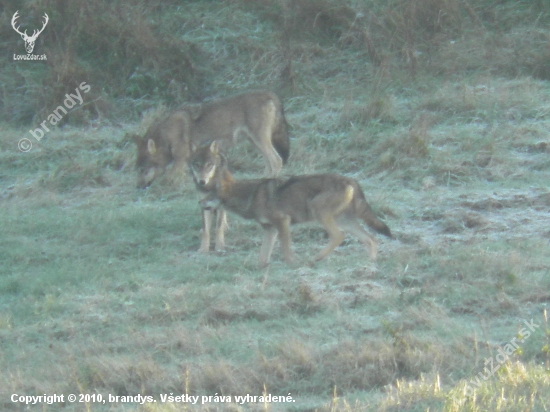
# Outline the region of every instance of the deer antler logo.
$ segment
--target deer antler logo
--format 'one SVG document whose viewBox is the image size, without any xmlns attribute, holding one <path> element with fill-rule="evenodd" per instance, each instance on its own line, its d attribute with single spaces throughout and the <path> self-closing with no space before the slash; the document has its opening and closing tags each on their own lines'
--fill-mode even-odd
<svg viewBox="0 0 550 412">
<path fill-rule="evenodd" d="M 49 20 L 48 14 L 44 13 L 44 20 L 42 28 L 39 30 L 34 29 L 32 36 L 27 36 L 26 29 L 23 33 L 19 29 L 20 25 L 16 27 L 16 21 L 19 16 L 17 10 L 12 18 L 11 23 L 13 28 L 16 32 L 20 34 L 25 43 L 25 47 L 28 54 L 32 54 L 35 44 L 35 42 L 39 34 L 43 31 L 47 24 Z"/>
</svg>

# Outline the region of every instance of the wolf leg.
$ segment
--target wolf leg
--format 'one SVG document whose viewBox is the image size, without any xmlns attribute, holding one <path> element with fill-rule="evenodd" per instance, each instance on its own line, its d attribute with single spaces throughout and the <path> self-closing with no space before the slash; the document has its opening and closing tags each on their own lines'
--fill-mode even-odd
<svg viewBox="0 0 550 412">
<path fill-rule="evenodd" d="M 314 260 L 318 261 L 323 259 L 329 254 L 338 246 L 342 243 L 345 238 L 345 234 L 339 229 L 334 219 L 331 215 L 326 214 L 326 215 L 320 217 L 319 221 L 325 229 L 329 235 L 329 244 L 317 254 Z"/>
<path fill-rule="evenodd" d="M 309 207 L 313 216 L 322 225 L 329 235 L 329 244 L 316 255 L 315 260 L 318 261 L 324 258 L 343 242 L 345 235 L 338 226 L 335 219 L 344 209 L 348 207 L 353 197 L 353 186 L 347 186 L 344 192 L 336 191 L 329 191 L 322 193 L 314 198 L 309 203 Z"/>
<path fill-rule="evenodd" d="M 265 145 L 260 148 L 266 162 L 266 176 L 273 177 L 277 177 L 281 170 L 283 165 L 283 162 L 281 158 L 274 148 L 270 137 L 265 140 Z"/>
<path fill-rule="evenodd" d="M 210 248 L 210 229 L 212 221 L 212 212 L 210 209 L 206 209 L 202 208 L 202 228 L 201 241 L 201 245 L 199 249 L 199 253 L 208 253 Z"/>
<path fill-rule="evenodd" d="M 276 238 L 277 238 L 278 231 L 276 227 L 268 225 L 263 226 L 264 230 L 264 235 L 260 251 L 259 258 L 259 266 L 263 267 L 267 266 L 271 256 Z"/>
<path fill-rule="evenodd" d="M 223 250 L 225 247 L 225 238 L 224 234 L 228 226 L 227 219 L 227 213 L 223 208 L 219 207 L 216 211 L 216 227 L 215 250 Z"/>
<path fill-rule="evenodd" d="M 249 139 L 254 143 L 261 153 L 266 164 L 264 175 L 270 177 L 276 177 L 282 168 L 283 164 L 283 160 L 275 149 L 272 141 L 275 128 L 276 109 L 272 103 L 267 107 L 264 107 L 262 111 L 262 120 L 259 126 L 252 131 L 249 127 L 244 131 Z"/>
<path fill-rule="evenodd" d="M 276 151 L 272 144 L 271 140 L 271 136 L 268 131 L 263 130 L 259 132 L 261 135 L 251 139 L 260 151 L 263 157 L 266 164 L 264 175 L 268 177 L 276 177 L 279 173 L 282 168 L 283 164 L 282 159 Z"/>
<path fill-rule="evenodd" d="M 366 230 L 361 227 L 359 222 L 355 219 L 345 218 L 345 217 L 337 222 L 339 226 L 342 230 L 351 234 L 359 239 L 364 246 L 367 252 L 372 260 L 376 260 L 377 252 L 377 245 L 376 241 Z"/>
<path fill-rule="evenodd" d="M 292 263 L 295 259 L 292 250 L 291 245 L 292 241 L 291 239 L 290 224 L 291 220 L 290 216 L 284 216 L 283 218 L 277 221 L 276 225 L 280 238 L 284 261 L 288 264 Z"/>
</svg>

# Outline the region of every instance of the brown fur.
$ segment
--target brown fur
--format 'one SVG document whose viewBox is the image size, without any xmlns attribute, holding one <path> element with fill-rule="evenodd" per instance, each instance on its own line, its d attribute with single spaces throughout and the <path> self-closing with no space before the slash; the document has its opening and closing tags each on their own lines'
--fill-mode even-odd
<svg viewBox="0 0 550 412">
<path fill-rule="evenodd" d="M 197 189 L 207 196 L 201 201 L 202 225 L 201 245 L 199 249 L 199 253 L 208 253 L 210 249 L 210 229 L 214 216 L 216 219 L 216 226 L 215 249 L 220 250 L 225 247 L 225 230 L 227 227 L 227 217 L 224 208 L 217 204 L 213 206 L 206 200 L 214 188 L 211 185 L 199 183 L 208 177 L 211 168 L 211 158 L 207 156 L 209 152 L 193 147 L 194 152 L 189 162 L 189 164 Z M 218 165 L 225 167 L 226 161 L 224 156 L 219 154 L 216 160 Z M 198 171 L 200 166 L 200 174 Z M 215 147 L 218 147 L 216 142 Z"/>
<path fill-rule="evenodd" d="M 295 176 L 288 179 L 267 178 L 236 181 L 229 171 L 223 157 L 218 151 L 217 142 L 199 149 L 193 154 L 190 164 L 196 184 L 202 190 L 209 193 L 203 202 L 204 207 L 220 205 L 224 208 L 245 218 L 257 221 L 264 229 L 264 237 L 259 256 L 259 265 L 264 266 L 268 264 L 277 235 L 280 237 L 285 262 L 292 262 L 292 258 L 290 224 L 316 221 L 322 225 L 329 234 L 329 244 L 316 255 L 315 260 L 321 260 L 343 242 L 346 232 L 353 234 L 364 244 L 372 259 L 376 258 L 376 240 L 358 223 L 361 221 L 378 232 L 392 238 L 389 227 L 378 219 L 366 201 L 363 191 L 356 180 L 337 174 L 326 174 Z"/>
<path fill-rule="evenodd" d="M 143 188 L 148 186 L 158 177 L 164 173 L 168 165 L 174 163 L 173 170 L 181 171 L 191 154 L 193 144 L 202 145 L 218 140 L 222 149 L 232 145 L 240 135 L 245 135 L 258 149 L 262 154 L 266 163 L 266 176 L 276 176 L 288 158 L 290 145 L 287 130 L 287 126 L 282 105 L 276 94 L 266 91 L 254 91 L 206 104 L 197 110 L 181 109 L 154 123 L 147 131 L 144 137 L 133 135 L 137 148 L 138 187 Z"/>
</svg>

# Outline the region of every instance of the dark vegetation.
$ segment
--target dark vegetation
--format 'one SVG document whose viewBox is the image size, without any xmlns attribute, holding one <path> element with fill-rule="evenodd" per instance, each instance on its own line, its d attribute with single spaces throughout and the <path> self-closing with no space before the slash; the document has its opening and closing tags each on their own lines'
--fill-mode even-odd
<svg viewBox="0 0 550 412">
<path fill-rule="evenodd" d="M 0 68 L 2 98 L 0 104 L 1 119 L 16 124 L 27 124 L 37 117 L 47 115 L 60 104 L 68 90 L 74 90 L 83 80 L 92 86 L 93 101 L 64 120 L 79 124 L 98 118 L 116 123 L 124 119 L 138 119 L 144 110 L 160 102 L 175 105 L 223 93 L 226 89 L 247 86 L 246 72 L 252 74 L 255 85 L 275 89 L 285 98 L 308 89 L 308 78 L 313 75 L 321 81 L 336 75 L 343 70 L 369 83 L 373 93 L 395 81 L 405 87 L 426 76 L 461 76 L 478 72 L 511 78 L 525 75 L 540 79 L 550 79 L 550 51 L 547 32 L 549 4 L 542 0 L 482 0 L 474 2 L 451 0 L 332 1 L 328 0 L 235 0 L 224 2 L 224 6 L 234 10 L 233 20 L 224 22 L 224 27 L 216 27 L 216 5 L 212 4 L 212 15 L 188 1 L 135 1 L 5 0 L 0 4 L 2 46 L 8 58 L 2 60 Z M 11 55 L 22 53 L 22 46 L 9 24 L 15 10 L 21 10 L 23 29 L 38 27 L 44 11 L 51 17 L 48 27 L 39 37 L 35 53 L 46 53 L 47 62 L 12 62 Z M 383 111 L 382 102 L 374 101 L 362 116 L 375 117 Z M 269 36 L 258 36 L 257 30 L 270 32 Z M 231 13 L 224 14 L 219 18 L 231 18 Z M 336 49 L 341 58 L 332 55 Z"/>
</svg>

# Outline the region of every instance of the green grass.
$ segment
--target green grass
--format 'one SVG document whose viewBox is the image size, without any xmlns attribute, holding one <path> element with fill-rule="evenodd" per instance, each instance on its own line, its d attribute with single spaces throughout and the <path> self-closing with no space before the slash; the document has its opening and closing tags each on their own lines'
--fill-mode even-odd
<svg viewBox="0 0 550 412">
<path fill-rule="evenodd" d="M 154 395 L 157 403 L 66 403 L 63 410 L 164 412 L 185 410 L 360 411 L 541 411 L 550 408 L 547 305 L 550 300 L 549 208 L 550 90 L 545 73 L 548 9 L 543 3 L 418 1 L 414 10 L 404 1 L 236 2 L 220 4 L 210 2 L 168 3 L 163 8 L 136 2 L 133 11 L 115 4 L 96 22 L 86 19 L 78 32 L 54 26 L 75 45 L 73 61 L 47 67 L 78 82 L 85 80 L 111 109 L 97 103 L 71 115 L 65 127 L 54 129 L 37 143 L 28 132 L 47 117 L 49 100 L 57 107 L 59 86 L 45 72 L 39 99 L 10 100 L 11 93 L 39 81 L 22 67 L 1 67 L 4 116 L 0 136 L 0 409 L 22 409 L 10 401 L 11 394 L 71 394 Z M 278 246 L 268 269 L 257 269 L 262 228 L 231 215 L 226 252 L 198 255 L 201 225 L 197 194 L 188 176 L 165 175 L 146 191 L 135 190 L 134 145 L 124 134 L 143 129 L 168 106 L 252 88 L 270 87 L 281 95 L 292 134 L 291 156 L 284 175 L 320 172 L 342 173 L 359 180 L 372 207 L 388 224 L 398 240 L 379 239 L 379 259 L 372 263 L 357 239 L 349 239 L 322 263 L 310 266 L 308 262 L 328 241 L 317 227 L 293 227 L 297 265 L 285 266 Z M 289 395 L 296 401 L 290 404 L 206 404 L 160 403 L 160 394 L 206 396 Z M 540 325 L 494 375 L 480 382 L 473 396 L 467 389 L 504 344 L 519 336 L 524 319 Z M 236 177 L 258 176 L 265 165 L 250 143 L 241 142 L 228 153 Z M 189 72 L 166 54 L 181 41 L 183 57 L 202 62 Z M 113 52 L 126 52 L 143 48 L 151 53 L 116 63 Z M 110 29 L 140 15 L 113 43 Z M 17 141 L 30 137 L 34 147 L 27 154 L 17 150 Z M 441 10 L 438 26 L 429 25 L 433 10 Z M 157 49 L 145 47 L 152 38 L 160 41 Z M 110 52 L 94 61 L 96 51 Z M 113 70 L 123 77 L 106 78 Z M 135 112 L 145 112 L 139 124 Z"/>
</svg>

